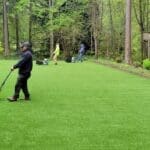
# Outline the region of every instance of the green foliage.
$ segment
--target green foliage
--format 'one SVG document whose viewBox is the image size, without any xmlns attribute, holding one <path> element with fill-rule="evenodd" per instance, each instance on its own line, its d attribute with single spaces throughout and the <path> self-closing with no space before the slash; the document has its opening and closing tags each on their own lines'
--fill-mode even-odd
<svg viewBox="0 0 150 150">
<path fill-rule="evenodd" d="M 148 70 L 150 70 L 150 59 L 147 59 L 143 60 L 143 67 Z"/>
<path fill-rule="evenodd" d="M 134 62 L 133 63 L 134 67 L 139 68 L 137 67 L 142 67 L 142 66 L 141 62 L 137 61 L 136 61 Z"/>
<path fill-rule="evenodd" d="M 115 59 L 115 60 L 117 63 L 121 63 L 122 61 L 122 60 L 121 56 L 117 56 Z"/>
<path fill-rule="evenodd" d="M 29 7 L 30 0 L 20 0 L 16 3 L 15 8 L 15 9 L 18 13 L 24 11 L 22 10 L 26 10 L 27 11 Z"/>
<path fill-rule="evenodd" d="M 125 1 L 119 0 L 110 0 L 111 5 L 112 25 L 111 22 L 109 0 L 53 0 L 53 6 L 50 6 L 48 0 L 13 0 L 9 2 L 8 16 L 9 24 L 9 35 L 10 47 L 15 44 L 16 40 L 16 23 L 15 19 L 16 13 L 19 18 L 18 22 L 19 26 L 18 30 L 19 32 L 19 42 L 24 40 L 28 40 L 29 34 L 29 19 L 31 14 L 32 20 L 32 42 L 35 49 L 49 49 L 50 45 L 49 43 L 50 33 L 53 32 L 54 34 L 54 43 L 59 40 L 63 46 L 63 50 L 71 51 L 73 50 L 77 50 L 79 44 L 81 40 L 86 41 L 91 49 L 94 49 L 93 26 L 91 25 L 95 24 L 93 21 L 91 8 L 95 2 L 98 6 L 99 10 L 95 10 L 101 15 L 97 19 L 99 22 L 99 34 L 96 36 L 99 36 L 98 41 L 99 49 L 100 53 L 104 56 L 109 55 L 110 58 L 115 58 L 116 53 L 122 48 L 119 58 L 124 52 L 124 46 L 125 28 L 124 29 L 125 22 L 125 10 L 124 12 L 125 5 Z M 139 18 L 140 17 L 139 12 L 139 1 L 133 1 L 134 5 L 132 6 L 132 58 L 134 62 L 140 61 L 141 57 L 140 44 L 140 29 L 136 17 Z M 0 30 L 3 34 L 2 27 L 3 23 L 2 18 L 2 3 L 1 1 L 0 14 Z M 147 0 L 143 0 L 142 5 L 143 11 L 148 9 Z M 146 21 L 147 14 L 144 14 L 145 21 L 143 25 L 149 27 L 149 25 Z M 1 33 L 0 37 L 1 43 L 3 40 L 3 36 Z M 133 6 L 135 6 L 137 14 L 137 17 L 134 10 Z M 30 3 L 32 7 L 31 10 Z M 120 61 L 121 60 L 115 60 Z"/>
<path fill-rule="evenodd" d="M 140 31 L 139 26 L 136 21 L 135 16 L 133 16 L 132 19 L 133 20 L 132 23 L 132 57 L 133 61 L 138 62 L 136 61 L 140 61 L 141 57 L 140 59 L 141 56 L 141 53 L 140 48 L 141 50 L 140 41 L 140 37 L 141 39 L 140 35 Z"/>
<path fill-rule="evenodd" d="M 0 41 L 0 53 L 2 53 L 4 49 L 3 50 L 2 43 Z"/>
</svg>

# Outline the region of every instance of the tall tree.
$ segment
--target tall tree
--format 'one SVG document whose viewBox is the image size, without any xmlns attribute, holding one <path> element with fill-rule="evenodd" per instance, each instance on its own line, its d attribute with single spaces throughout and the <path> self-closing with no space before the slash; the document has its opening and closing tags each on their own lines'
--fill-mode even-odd
<svg viewBox="0 0 150 150">
<path fill-rule="evenodd" d="M 50 30 L 50 55 L 51 57 L 53 50 L 54 52 L 54 35 L 52 27 Z M 50 11 L 48 12 L 50 12 L 49 16 L 51 28 L 53 25 L 53 13 L 52 9 L 54 4 L 53 0 L 49 0 L 49 5 Z"/>
<path fill-rule="evenodd" d="M 19 16 L 16 12 L 15 16 L 15 20 L 16 34 L 16 50 L 19 50 Z"/>
<path fill-rule="evenodd" d="M 141 39 L 141 56 L 142 60 L 146 57 L 146 53 L 148 52 L 144 51 L 143 37 L 143 33 L 146 32 L 150 32 L 150 27 L 149 29 L 150 23 L 150 19 L 149 15 L 150 11 L 149 13 L 150 7 L 150 1 L 148 0 L 137 0 L 139 1 L 134 1 L 134 10 L 136 18 L 137 21 L 140 27 Z"/>
<path fill-rule="evenodd" d="M 3 29 L 4 43 L 4 55 L 7 56 L 9 55 L 9 39 L 8 24 L 8 16 L 7 16 L 8 2 L 5 0 L 3 0 Z"/>
<path fill-rule="evenodd" d="M 29 3 L 29 42 L 33 41 L 32 40 L 32 1 L 30 0 Z"/>
<path fill-rule="evenodd" d="M 100 27 L 100 5 L 98 0 L 93 0 L 95 1 L 90 1 L 91 9 L 91 34 L 93 37 L 94 42 L 93 43 L 94 44 L 95 58 L 98 59 L 99 51 L 99 43 Z M 92 41 L 90 42 L 92 43 Z"/>
<path fill-rule="evenodd" d="M 112 5 L 111 0 L 108 0 L 109 11 L 109 15 L 110 29 L 110 47 L 113 52 L 115 49 L 115 41 L 114 43 L 115 39 L 115 34 L 114 27 L 113 18 L 113 14 L 111 13 L 113 13 L 112 9 Z"/>
<path fill-rule="evenodd" d="M 19 15 L 16 8 L 15 8 L 16 4 L 17 4 L 18 0 L 15 0 L 14 6 L 15 4 L 14 8 L 16 9 L 13 10 L 15 10 L 14 14 L 15 12 L 15 23 L 16 37 L 16 49 L 18 52 L 19 48 L 19 27 L 20 29 L 19 24 Z"/>
<path fill-rule="evenodd" d="M 125 32 L 125 61 L 127 64 L 131 64 L 131 0 L 126 0 L 126 17 Z"/>
</svg>

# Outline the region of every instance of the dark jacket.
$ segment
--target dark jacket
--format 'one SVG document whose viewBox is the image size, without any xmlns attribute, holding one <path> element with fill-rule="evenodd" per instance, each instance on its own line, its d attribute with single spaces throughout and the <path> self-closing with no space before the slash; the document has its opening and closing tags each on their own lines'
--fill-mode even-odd
<svg viewBox="0 0 150 150">
<path fill-rule="evenodd" d="M 32 52 L 29 50 L 25 50 L 27 51 L 23 51 L 21 56 L 21 60 L 15 65 L 14 64 L 14 69 L 19 68 L 19 74 L 24 75 L 30 75 L 32 68 L 33 65 L 32 60 Z"/>
</svg>

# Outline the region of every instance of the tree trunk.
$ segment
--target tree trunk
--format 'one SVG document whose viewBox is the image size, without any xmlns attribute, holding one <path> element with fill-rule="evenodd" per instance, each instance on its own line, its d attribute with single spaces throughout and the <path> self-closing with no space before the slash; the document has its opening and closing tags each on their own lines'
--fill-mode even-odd
<svg viewBox="0 0 150 150">
<path fill-rule="evenodd" d="M 138 6 L 137 10 L 134 2 L 134 10 L 136 18 L 137 21 L 140 27 L 141 41 L 140 40 L 141 46 L 141 59 L 142 61 L 145 57 L 145 54 L 148 52 L 144 50 L 143 35 L 143 33 L 147 31 L 149 32 L 149 14 L 148 16 L 149 10 L 149 1 L 147 0 L 139 0 L 138 2 Z"/>
<path fill-rule="evenodd" d="M 93 41 L 95 53 L 95 58 L 98 59 L 98 53 L 99 55 L 98 49 L 99 45 L 98 40 L 99 42 L 99 25 L 100 27 L 99 20 L 100 22 L 99 13 L 99 6 L 96 0 L 91 2 L 92 6 L 91 15 L 91 22 L 93 31 L 93 35 L 94 43 Z"/>
<path fill-rule="evenodd" d="M 54 52 L 54 34 L 52 29 L 50 32 L 50 55 L 51 57 L 53 50 Z M 51 12 L 50 14 L 51 28 L 53 25 L 53 12 Z M 54 4 L 53 0 L 49 0 L 49 8 L 53 7 L 53 2 Z"/>
<path fill-rule="evenodd" d="M 91 55 L 93 52 L 93 30 L 91 26 Z"/>
<path fill-rule="evenodd" d="M 147 3 L 146 8 L 146 28 L 147 32 L 150 32 L 150 1 L 148 0 L 145 2 Z"/>
<path fill-rule="evenodd" d="M 19 17 L 17 13 L 16 13 L 15 17 L 15 21 L 16 27 L 15 25 L 16 29 L 16 49 L 18 53 L 19 49 Z"/>
<path fill-rule="evenodd" d="M 125 33 L 125 61 L 127 64 L 131 64 L 131 0 L 126 0 L 126 18 Z"/>
<path fill-rule="evenodd" d="M 32 1 L 30 0 L 29 13 L 30 11 L 29 22 L 29 41 L 31 44 L 32 38 Z"/>
<path fill-rule="evenodd" d="M 8 56 L 9 54 L 9 39 L 8 24 L 7 9 L 7 4 L 6 0 L 3 0 L 3 29 L 4 43 L 4 56 Z"/>
<path fill-rule="evenodd" d="M 97 37 L 94 37 L 94 41 L 95 49 L 95 58 L 98 59 L 99 52 L 98 51 L 98 41 Z"/>
<path fill-rule="evenodd" d="M 115 48 L 115 41 L 114 43 L 115 39 L 115 35 L 113 22 L 112 11 L 112 5 L 110 0 L 108 2 L 109 7 L 109 11 L 110 15 L 109 13 L 110 17 L 110 48 L 114 54 Z"/>
</svg>

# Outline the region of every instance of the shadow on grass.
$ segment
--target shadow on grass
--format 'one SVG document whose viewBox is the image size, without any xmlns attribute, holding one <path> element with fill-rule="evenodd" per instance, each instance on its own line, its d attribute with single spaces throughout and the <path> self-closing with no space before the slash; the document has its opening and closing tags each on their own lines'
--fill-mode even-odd
<svg viewBox="0 0 150 150">
<path fill-rule="evenodd" d="M 0 98 L 0 103 L 3 102 L 16 103 L 28 103 L 32 101 L 30 100 L 18 99 L 18 100 L 14 102 L 10 102 L 6 97 L 4 98 Z"/>
</svg>

